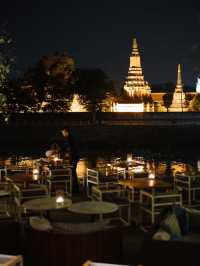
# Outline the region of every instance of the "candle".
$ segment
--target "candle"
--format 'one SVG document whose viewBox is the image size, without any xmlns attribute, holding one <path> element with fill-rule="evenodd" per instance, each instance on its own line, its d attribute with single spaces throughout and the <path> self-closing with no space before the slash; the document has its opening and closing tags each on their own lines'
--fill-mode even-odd
<svg viewBox="0 0 200 266">
<path fill-rule="evenodd" d="M 33 174 L 33 180 L 37 181 L 39 177 L 38 178 L 38 174 Z"/>
<path fill-rule="evenodd" d="M 148 178 L 151 179 L 155 179 L 155 174 L 153 173 L 149 173 Z"/>
<path fill-rule="evenodd" d="M 33 170 L 33 175 L 35 175 L 39 174 L 39 170 L 36 168 L 34 169 Z"/>
<path fill-rule="evenodd" d="M 61 196 L 57 196 L 56 199 L 56 203 L 59 205 L 63 205 L 64 201 L 64 197 L 60 195 Z"/>
</svg>

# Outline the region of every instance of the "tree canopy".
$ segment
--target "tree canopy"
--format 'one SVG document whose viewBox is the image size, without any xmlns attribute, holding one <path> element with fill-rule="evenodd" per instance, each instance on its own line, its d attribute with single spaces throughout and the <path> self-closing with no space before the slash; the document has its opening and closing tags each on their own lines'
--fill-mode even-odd
<svg viewBox="0 0 200 266">
<path fill-rule="evenodd" d="M 57 53 L 52 55 L 44 56 L 39 60 L 35 66 L 29 69 L 19 78 L 10 82 L 9 91 L 9 105 L 13 112 L 24 112 L 29 111 L 33 112 L 42 111 L 51 111 L 49 112 L 59 111 L 64 112 L 70 109 L 70 107 L 74 95 L 78 94 L 80 101 L 88 111 L 100 111 L 108 109 L 111 105 L 111 100 L 115 95 L 113 83 L 101 69 L 75 69 L 75 64 L 74 59 L 70 57 L 67 53 Z"/>
<path fill-rule="evenodd" d="M 7 91 L 8 77 L 10 73 L 11 70 L 12 60 L 9 55 L 9 49 L 11 42 L 11 38 L 7 35 L 5 33 L 1 33 L 3 34 L 0 34 L 0 112 L 4 112 L 3 113 L 7 112 Z"/>
<path fill-rule="evenodd" d="M 71 87 L 73 83 L 73 73 L 75 69 L 75 64 L 73 59 L 66 53 L 60 53 L 62 54 L 55 53 L 57 54 L 42 57 L 38 62 L 35 67 L 31 68 L 26 71 L 22 77 L 15 81 L 11 86 L 11 95 L 13 96 L 10 104 L 15 107 L 15 111 L 21 111 L 19 110 L 27 111 L 31 109 L 33 111 L 63 111 L 69 108 L 69 103 L 63 99 L 69 99 L 71 94 Z"/>
<path fill-rule="evenodd" d="M 115 95 L 113 82 L 109 79 L 105 72 L 100 69 L 77 69 L 76 74 L 76 81 L 74 89 L 74 92 L 80 95 L 82 102 L 86 107 L 89 111 L 102 111 L 105 102 L 107 98 L 108 98 Z"/>
</svg>

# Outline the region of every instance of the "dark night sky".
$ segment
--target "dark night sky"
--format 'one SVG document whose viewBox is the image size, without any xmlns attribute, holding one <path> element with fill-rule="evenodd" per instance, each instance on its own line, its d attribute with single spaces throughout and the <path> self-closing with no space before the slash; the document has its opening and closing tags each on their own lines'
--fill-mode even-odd
<svg viewBox="0 0 200 266">
<path fill-rule="evenodd" d="M 183 79 L 185 84 L 190 84 L 195 86 L 198 69 L 200 74 L 200 32 L 199 28 L 200 24 L 199 11 L 194 8 L 167 7 L 167 6 L 151 8 L 135 7 L 135 1 L 130 1 L 126 0 L 122 1 L 113 0 L 101 1 L 77 1 L 59 0 L 55 1 L 37 0 L 33 1 L 27 0 L 8 0 L 1 3 L 0 14 L 0 23 L 7 22 L 7 28 L 14 40 L 14 53 L 16 60 L 15 73 L 19 73 L 35 63 L 42 55 L 47 55 L 56 52 L 66 51 L 75 59 L 77 67 L 94 67 L 102 68 L 116 83 L 118 87 L 123 82 L 128 70 L 129 58 L 133 36 L 137 37 L 142 57 L 142 63 L 145 76 L 145 79 L 151 83 L 155 83 L 171 81 L 175 82 L 177 65 L 179 62 L 183 64 Z"/>
</svg>

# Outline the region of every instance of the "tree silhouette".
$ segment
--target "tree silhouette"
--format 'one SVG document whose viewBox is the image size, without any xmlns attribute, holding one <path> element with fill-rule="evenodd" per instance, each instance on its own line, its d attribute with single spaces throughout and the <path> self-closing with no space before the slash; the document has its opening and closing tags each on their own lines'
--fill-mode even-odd
<svg viewBox="0 0 200 266">
<path fill-rule="evenodd" d="M 76 81 L 74 89 L 74 93 L 76 93 L 80 95 L 81 100 L 82 104 L 84 104 L 88 110 L 94 112 L 98 111 L 102 111 L 103 106 L 103 102 L 108 96 L 108 95 L 112 96 L 115 95 L 113 82 L 109 79 L 107 75 L 100 69 L 78 69 L 76 72 Z"/>
</svg>

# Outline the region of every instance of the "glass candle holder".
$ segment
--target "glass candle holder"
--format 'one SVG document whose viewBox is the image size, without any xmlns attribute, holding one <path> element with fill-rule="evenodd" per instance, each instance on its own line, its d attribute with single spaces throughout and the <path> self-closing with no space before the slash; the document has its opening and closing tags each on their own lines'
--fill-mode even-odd
<svg viewBox="0 0 200 266">
<path fill-rule="evenodd" d="M 62 206 L 64 203 L 64 197 L 60 195 L 56 197 L 56 203 L 58 206 Z"/>
</svg>

